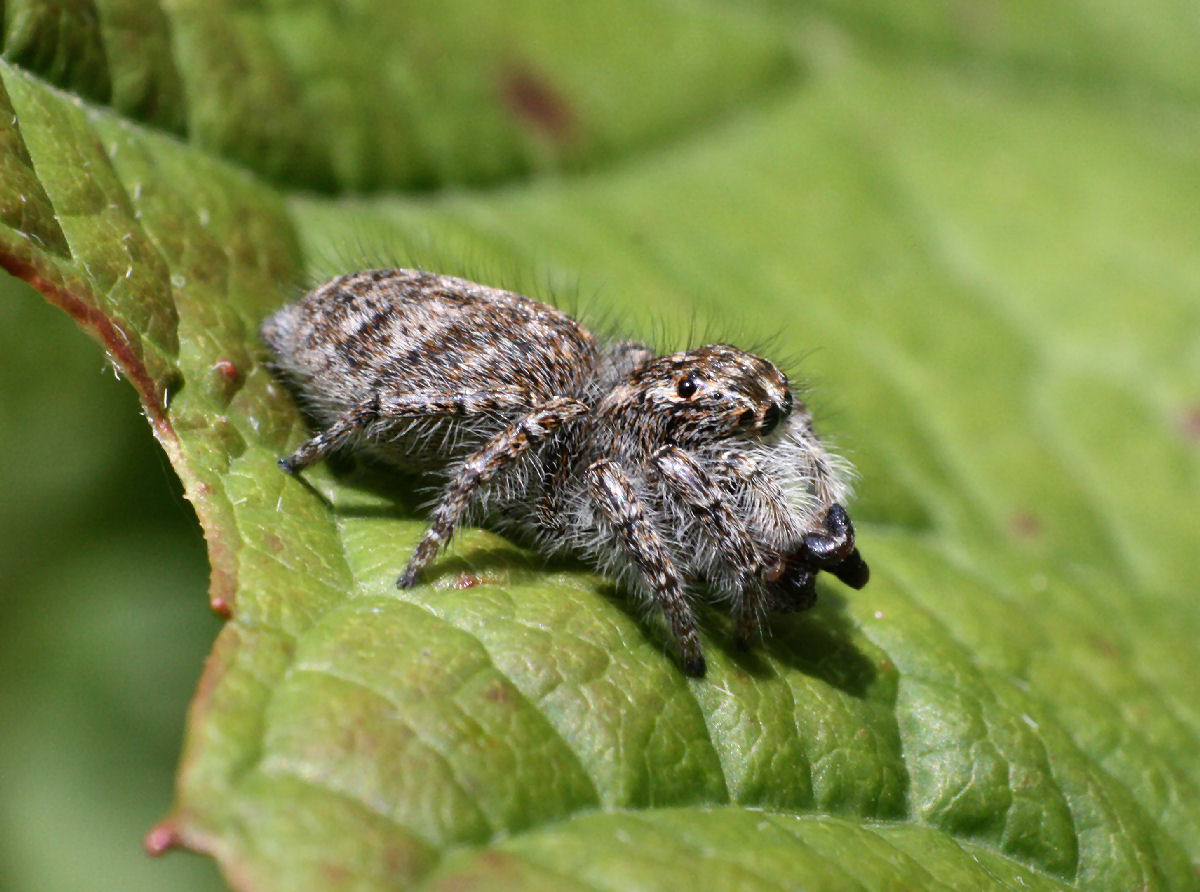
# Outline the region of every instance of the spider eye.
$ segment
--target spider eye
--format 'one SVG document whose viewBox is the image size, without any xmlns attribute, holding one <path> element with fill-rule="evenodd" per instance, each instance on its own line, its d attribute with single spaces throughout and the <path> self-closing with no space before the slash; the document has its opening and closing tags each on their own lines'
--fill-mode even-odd
<svg viewBox="0 0 1200 892">
<path fill-rule="evenodd" d="M 781 410 L 775 405 L 771 405 L 764 413 L 760 432 L 764 435 L 771 433 L 777 425 L 782 415 Z"/>
<path fill-rule="evenodd" d="M 680 397 L 686 399 L 692 397 L 697 390 L 698 386 L 695 374 L 690 374 L 679 381 L 677 388 L 677 392 Z"/>
</svg>

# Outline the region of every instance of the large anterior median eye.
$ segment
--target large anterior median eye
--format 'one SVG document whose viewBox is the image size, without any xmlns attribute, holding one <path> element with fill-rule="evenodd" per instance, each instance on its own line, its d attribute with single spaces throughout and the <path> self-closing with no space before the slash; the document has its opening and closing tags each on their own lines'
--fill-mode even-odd
<svg viewBox="0 0 1200 892">
<path fill-rule="evenodd" d="M 677 388 L 677 392 L 679 396 L 686 399 L 691 397 L 699 389 L 695 374 L 689 374 L 679 381 Z"/>
<path fill-rule="evenodd" d="M 776 405 L 772 404 L 764 413 L 760 430 L 764 436 L 772 432 L 777 425 L 782 415 L 781 410 Z"/>
</svg>

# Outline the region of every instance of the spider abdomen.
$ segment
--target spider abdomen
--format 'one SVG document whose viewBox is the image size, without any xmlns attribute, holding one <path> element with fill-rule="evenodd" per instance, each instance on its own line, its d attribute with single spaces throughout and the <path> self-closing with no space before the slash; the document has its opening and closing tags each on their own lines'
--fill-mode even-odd
<svg viewBox="0 0 1200 892">
<path fill-rule="evenodd" d="M 566 314 L 524 296 L 451 277 L 410 270 L 370 270 L 336 278 L 271 316 L 262 327 L 262 337 L 275 356 L 275 365 L 296 387 L 308 412 L 322 425 L 330 425 L 349 412 L 374 401 L 377 412 L 360 439 L 368 450 L 389 461 L 419 469 L 434 466 L 496 433 L 508 417 L 521 414 L 553 396 L 578 394 L 599 351 L 595 338 Z M 418 404 L 422 394 L 437 406 Z"/>
</svg>

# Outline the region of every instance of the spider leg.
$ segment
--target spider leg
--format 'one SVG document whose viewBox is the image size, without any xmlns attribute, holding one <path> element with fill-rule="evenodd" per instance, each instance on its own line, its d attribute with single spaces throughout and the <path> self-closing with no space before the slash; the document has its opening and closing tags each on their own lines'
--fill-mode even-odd
<svg viewBox="0 0 1200 892">
<path fill-rule="evenodd" d="M 317 433 L 286 458 L 280 459 L 279 464 L 287 472 L 293 474 L 340 450 L 363 434 L 375 422 L 401 418 L 467 416 L 494 410 L 528 407 L 533 400 L 527 391 L 519 387 L 466 394 L 423 392 L 389 395 L 382 403 L 378 395 L 363 405 L 352 408 L 323 430 Z"/>
<path fill-rule="evenodd" d="M 480 487 L 493 479 L 497 473 L 523 455 L 532 445 L 548 436 L 567 422 L 590 411 L 584 403 L 565 397 L 555 397 L 535 408 L 497 434 L 464 461 L 443 494 L 433 513 L 430 524 L 397 582 L 399 588 L 412 588 L 421 573 L 432 561 L 441 547 L 448 542 Z"/>
<path fill-rule="evenodd" d="M 661 538 L 649 520 L 645 509 L 626 473 L 616 462 L 602 458 L 588 467 L 586 475 L 590 493 L 603 514 L 613 528 L 624 549 L 633 560 L 663 613 L 676 640 L 685 673 L 702 678 L 707 670 L 693 615 L 679 574 L 672 562 Z"/>
<path fill-rule="evenodd" d="M 740 452 L 730 450 L 721 454 L 716 461 L 717 472 L 722 478 L 723 489 L 731 493 L 746 492 L 750 504 L 741 508 L 755 516 L 755 524 L 769 530 L 769 538 L 777 542 L 792 542 L 804 533 L 797 527 L 787 497 L 777 482 L 750 457 Z M 807 609 L 815 600 L 816 567 L 808 567 L 797 561 L 793 550 L 775 551 L 765 556 L 771 563 L 766 580 L 768 584 L 768 601 L 771 609 L 786 612 Z"/>
<path fill-rule="evenodd" d="M 657 451 L 651 458 L 651 462 L 668 486 L 694 510 L 694 514 L 711 543 L 738 575 L 741 594 L 735 606 L 736 636 L 738 644 L 746 647 L 761 636 L 761 624 L 767 605 L 762 576 L 767 572 L 761 552 L 736 513 L 729 497 L 699 465 L 693 457 L 677 447 L 667 446 Z"/>
<path fill-rule="evenodd" d="M 289 456 L 279 459 L 278 463 L 283 470 L 290 474 L 295 474 L 324 457 L 341 449 L 360 434 L 379 416 L 378 399 L 373 399 L 368 403 L 350 410 L 328 427 L 314 435 Z"/>
<path fill-rule="evenodd" d="M 734 486 L 744 486 L 755 498 L 756 505 L 766 514 L 766 519 L 783 538 L 794 534 L 793 526 L 786 496 L 777 483 L 750 457 L 735 451 L 726 451 L 717 458 L 717 466 Z"/>
</svg>

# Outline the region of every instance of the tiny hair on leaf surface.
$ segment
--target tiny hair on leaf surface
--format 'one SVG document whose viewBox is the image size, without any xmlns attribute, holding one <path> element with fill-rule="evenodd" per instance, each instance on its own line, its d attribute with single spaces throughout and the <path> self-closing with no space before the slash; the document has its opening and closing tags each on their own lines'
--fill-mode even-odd
<svg viewBox="0 0 1200 892">
<path fill-rule="evenodd" d="M 1195 75 L 1170 60 L 1195 34 L 1156 3 L 1131 33 L 1163 37 L 1160 57 L 1114 41 L 1083 6 L 1052 22 L 1008 4 L 1012 29 L 945 28 L 904 4 L 895 11 L 690 8 L 625 1 L 619 23 L 594 8 L 551 17 L 546 4 L 519 4 L 514 26 L 482 12 L 473 43 L 508 41 L 505 54 L 433 54 L 428 80 L 417 77 L 421 35 L 452 33 L 434 10 L 400 25 L 380 4 L 339 22 L 345 41 L 324 51 L 320 13 L 141 8 L 155 51 L 138 63 L 110 19 L 14 17 L 0 70 L 0 266 L 30 283 L 99 342 L 134 389 L 201 523 L 212 568 L 210 602 L 227 617 L 192 702 L 173 805 L 146 845 L 208 852 L 235 889 L 462 887 L 699 887 L 1193 889 L 1200 855 L 1200 718 L 1195 508 L 1200 454 L 1182 419 L 1200 403 L 1196 341 L 1200 170 Z M 329 258 L 362 244 L 402 247 L 361 266 L 420 266 L 556 302 L 586 323 L 678 340 L 697 317 L 723 342 L 751 346 L 771 335 L 781 370 L 801 382 L 819 429 L 860 472 L 850 512 L 873 578 L 860 592 L 821 578 L 813 610 L 776 620 L 761 647 L 742 653 L 720 608 L 699 617 L 708 675 L 689 679 L 620 587 L 570 560 L 545 560 L 498 534 L 464 527 L 418 585 L 399 591 L 394 578 L 426 527 L 428 482 L 355 461 L 313 464 L 298 481 L 275 464 L 312 435 L 292 393 L 268 370 L 261 322 L 331 274 Z M 311 125 L 372 78 L 386 78 L 387 114 L 349 103 L 335 128 Z M 369 48 L 402 30 L 405 71 L 385 71 Z M 1075 40 L 1048 45 L 1041 25 Z"/>
</svg>

